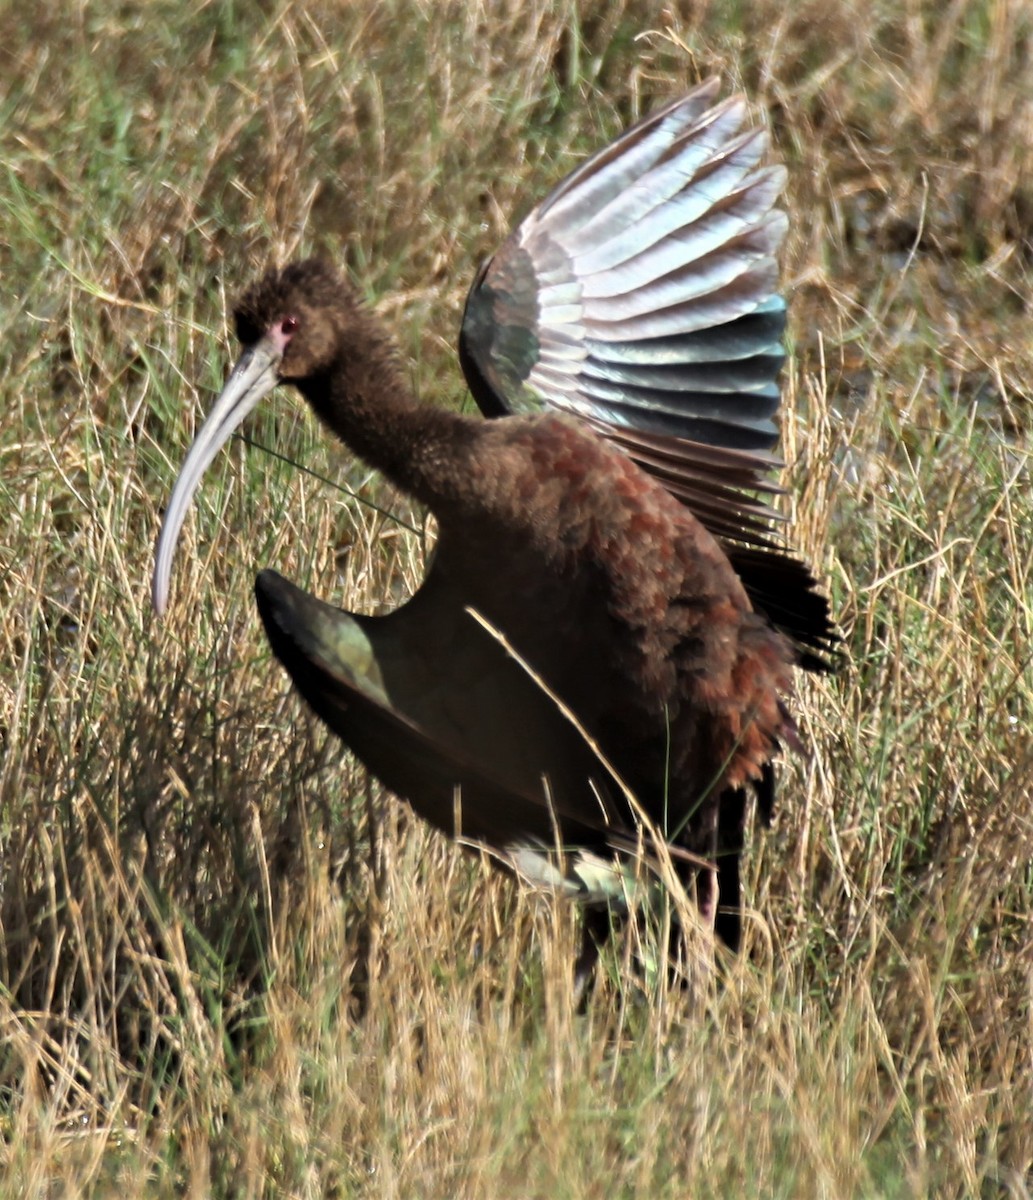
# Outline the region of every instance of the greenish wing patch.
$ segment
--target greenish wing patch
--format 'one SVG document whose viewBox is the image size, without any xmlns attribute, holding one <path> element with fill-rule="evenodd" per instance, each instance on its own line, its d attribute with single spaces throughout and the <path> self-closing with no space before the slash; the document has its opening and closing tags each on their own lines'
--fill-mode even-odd
<svg viewBox="0 0 1033 1200">
<path fill-rule="evenodd" d="M 495 257 L 469 297 L 463 324 L 463 338 L 467 352 L 473 360 L 502 410 L 513 413 L 539 411 L 542 406 L 542 396 L 527 384 L 528 376 L 540 357 L 538 330 L 539 309 L 537 287 L 531 258 L 523 248 L 510 243 Z"/>
</svg>

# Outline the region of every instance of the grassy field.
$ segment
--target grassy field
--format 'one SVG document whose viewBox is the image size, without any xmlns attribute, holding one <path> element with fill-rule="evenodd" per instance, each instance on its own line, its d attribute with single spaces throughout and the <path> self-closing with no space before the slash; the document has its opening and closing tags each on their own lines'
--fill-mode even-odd
<svg viewBox="0 0 1033 1200">
<path fill-rule="evenodd" d="M 341 1197 L 1030 1196 L 1033 1185 L 1033 491 L 1029 474 L 1033 369 L 1033 11 L 1025 0 L 675 4 L 636 0 L 214 4 L 210 2 L 0 5 L 0 1197 Z M 181 457 L 233 354 L 225 317 L 235 292 L 270 260 L 319 249 L 342 261 L 394 329 L 422 396 L 467 404 L 452 346 L 467 281 L 507 228 L 551 183 L 630 119 L 713 72 L 751 95 L 789 168 L 786 280 L 793 328 L 783 433 L 793 539 L 828 581 L 848 651 L 843 673 L 804 687 L 796 708 L 809 755 L 784 765 L 777 827 L 754 838 L 747 860 L 747 949 L 703 995 L 643 989 L 626 945 L 612 948 L 584 1016 L 573 1013 L 570 972 L 578 916 L 568 905 L 521 891 L 387 801 L 302 707 L 264 644 L 249 585 L 265 564 L 345 606 L 372 611 L 398 603 L 420 580 L 426 544 L 423 516 L 325 438 L 299 402 L 269 405 L 211 474 L 180 551 L 168 620 L 150 614 L 147 589 L 159 516 Z"/>
</svg>

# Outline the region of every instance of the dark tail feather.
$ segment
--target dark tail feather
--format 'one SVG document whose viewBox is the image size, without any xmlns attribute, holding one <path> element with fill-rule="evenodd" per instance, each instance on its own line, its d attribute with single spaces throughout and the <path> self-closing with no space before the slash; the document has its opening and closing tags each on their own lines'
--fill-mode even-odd
<svg viewBox="0 0 1033 1200">
<path fill-rule="evenodd" d="M 839 635 L 831 618 L 829 601 L 818 589 L 819 585 L 805 563 L 780 549 L 751 547 L 725 542 L 724 548 L 755 608 L 762 613 L 793 642 L 799 655 L 798 665 L 808 671 L 829 672 L 837 669 Z"/>
</svg>

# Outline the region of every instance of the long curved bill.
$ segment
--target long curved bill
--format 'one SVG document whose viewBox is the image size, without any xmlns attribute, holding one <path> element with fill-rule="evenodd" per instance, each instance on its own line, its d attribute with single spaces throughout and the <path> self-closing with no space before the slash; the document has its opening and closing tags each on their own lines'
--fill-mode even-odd
<svg viewBox="0 0 1033 1200">
<path fill-rule="evenodd" d="M 167 607 L 172 560 L 179 535 L 193 496 L 205 471 L 235 430 L 255 407 L 279 382 L 278 369 L 283 350 L 268 336 L 248 349 L 238 361 L 204 424 L 195 439 L 181 468 L 167 506 L 156 549 L 156 560 L 152 583 L 152 604 L 157 613 L 162 615 Z"/>
</svg>

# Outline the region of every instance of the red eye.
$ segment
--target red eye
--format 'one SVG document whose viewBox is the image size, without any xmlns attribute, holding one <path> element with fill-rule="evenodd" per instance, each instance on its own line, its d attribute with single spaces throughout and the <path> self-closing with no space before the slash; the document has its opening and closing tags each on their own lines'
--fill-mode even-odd
<svg viewBox="0 0 1033 1200">
<path fill-rule="evenodd" d="M 281 332 L 286 335 L 291 335 L 299 328 L 299 321 L 297 317 L 293 316 L 288 316 L 281 321 Z"/>
</svg>

